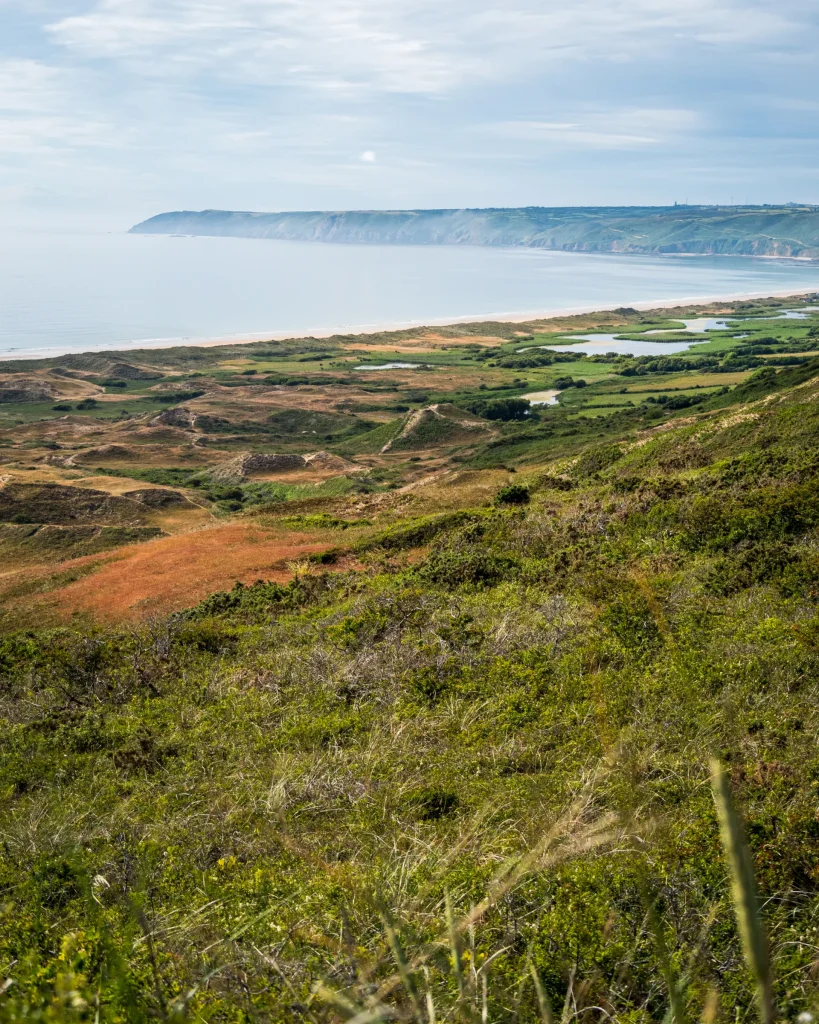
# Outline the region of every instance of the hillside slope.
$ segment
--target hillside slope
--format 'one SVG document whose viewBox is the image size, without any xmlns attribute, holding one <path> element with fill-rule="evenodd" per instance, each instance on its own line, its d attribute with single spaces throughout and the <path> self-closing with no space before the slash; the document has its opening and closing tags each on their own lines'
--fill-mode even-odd
<svg viewBox="0 0 819 1024">
<path fill-rule="evenodd" d="M 606 207 L 368 211 L 258 213 L 211 210 L 162 213 L 136 225 L 130 231 L 145 234 L 183 234 L 332 242 L 398 244 L 458 244 L 535 247 L 571 251 L 638 253 L 686 253 L 819 258 L 819 208 L 807 206 L 759 207 Z"/>
<path fill-rule="evenodd" d="M 771 951 L 778 1020 L 816 1008 L 815 922 L 819 913 L 819 754 L 819 359 L 775 372 L 763 370 L 680 418 L 628 426 L 568 455 L 509 474 L 495 501 L 477 500 L 468 468 L 431 492 L 425 514 L 405 510 L 397 493 L 387 521 L 366 529 L 356 499 L 336 499 L 337 557 L 355 556 L 357 571 L 325 573 L 317 561 L 287 585 L 265 582 L 214 595 L 185 613 L 130 628 L 15 633 L 0 642 L 0 787 L 4 816 L 0 861 L 0 965 L 11 982 L 0 999 L 0 1019 L 292 1021 L 548 1021 L 545 1003 L 596 1020 L 659 1021 L 674 1002 L 674 1019 L 747 1020 L 755 1013 L 754 977 L 744 963 L 709 783 L 708 757 L 718 755 L 744 813 Z M 327 529 L 329 514 L 287 513 L 301 532 Z"/>
</svg>

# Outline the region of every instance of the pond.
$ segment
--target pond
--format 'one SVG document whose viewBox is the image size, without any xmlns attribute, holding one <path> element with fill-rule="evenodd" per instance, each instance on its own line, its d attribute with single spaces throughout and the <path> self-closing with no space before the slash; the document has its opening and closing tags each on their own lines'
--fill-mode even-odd
<svg viewBox="0 0 819 1024">
<path fill-rule="evenodd" d="M 388 363 L 375 365 L 360 365 L 353 368 L 360 371 L 363 370 L 369 371 L 399 369 L 411 369 L 424 368 L 424 364 L 415 364 L 403 362 L 392 362 Z"/>
<path fill-rule="evenodd" d="M 727 330 L 730 322 L 737 323 L 789 319 L 800 320 L 809 319 L 809 314 L 794 310 L 786 310 L 778 315 L 766 317 L 745 317 L 711 318 L 700 318 L 680 320 L 684 325 L 684 329 L 676 328 L 656 329 L 644 333 L 652 335 L 670 333 L 679 333 L 683 330 L 690 333 L 698 333 L 716 330 Z"/>
<path fill-rule="evenodd" d="M 559 390 L 545 390 L 543 391 L 535 392 L 520 396 L 524 399 L 529 401 L 531 405 L 558 405 Z"/>
<path fill-rule="evenodd" d="M 538 348 L 563 352 L 583 353 L 587 355 L 598 355 L 610 352 L 620 355 L 642 356 L 653 355 L 670 355 L 690 350 L 695 345 L 704 343 L 711 339 L 700 338 L 690 341 L 645 341 L 624 339 L 619 334 L 601 333 L 575 335 L 579 343 L 559 346 L 549 345 Z M 680 320 L 684 327 L 649 330 L 644 335 L 659 335 L 688 333 L 697 334 L 729 330 L 729 319 L 732 323 L 787 319 L 798 320 L 809 319 L 809 314 L 792 309 L 770 317 L 739 317 L 726 319 L 710 318 L 699 318 Z M 732 335 L 739 340 L 750 335 Z M 519 352 L 528 351 L 520 348 Z"/>
<path fill-rule="evenodd" d="M 616 334 L 589 334 L 574 336 L 581 340 L 577 344 L 554 346 L 540 346 L 546 350 L 562 352 L 581 353 L 588 355 L 599 355 L 611 352 L 620 355 L 669 355 L 689 350 L 693 345 L 705 343 L 711 339 L 699 339 L 695 341 L 662 342 L 658 341 L 640 341 L 624 339 Z"/>
<path fill-rule="evenodd" d="M 701 318 L 679 320 L 679 322 L 683 324 L 684 328 L 673 328 L 657 329 L 645 332 L 648 335 L 653 335 L 671 333 L 680 333 L 683 331 L 690 333 L 701 333 L 716 330 L 724 330 L 728 329 L 728 325 L 725 319 Z"/>
</svg>

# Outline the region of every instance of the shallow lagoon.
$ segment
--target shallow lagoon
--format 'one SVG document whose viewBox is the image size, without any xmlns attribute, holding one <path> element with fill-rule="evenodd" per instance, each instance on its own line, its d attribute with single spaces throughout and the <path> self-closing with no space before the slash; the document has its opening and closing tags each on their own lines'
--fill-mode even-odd
<svg viewBox="0 0 819 1024">
<path fill-rule="evenodd" d="M 372 365 L 359 365 L 355 367 L 356 370 L 363 371 L 389 370 L 394 369 L 416 369 L 423 368 L 423 364 L 418 364 L 403 362 L 389 362 L 384 364 Z"/>
<path fill-rule="evenodd" d="M 558 404 L 559 390 L 554 389 L 529 393 L 520 397 L 529 401 L 531 405 L 548 405 L 553 406 Z"/>
<path fill-rule="evenodd" d="M 583 340 L 579 344 L 538 346 L 538 348 L 563 352 L 573 352 L 595 355 L 611 352 L 620 355 L 642 356 L 647 355 L 668 355 L 691 350 L 695 345 L 705 343 L 712 339 L 698 338 L 686 341 L 647 342 L 622 338 L 620 334 L 592 333 L 572 336 Z M 787 310 L 776 316 L 764 317 L 699 318 L 680 320 L 684 327 L 657 329 L 645 332 L 646 336 L 665 335 L 687 333 L 697 334 L 729 330 L 731 324 L 754 322 L 759 323 L 784 319 L 799 320 L 809 319 L 809 314 L 795 310 Z M 732 334 L 735 339 L 747 338 L 748 334 Z"/>
<path fill-rule="evenodd" d="M 647 342 L 624 339 L 615 334 L 589 334 L 575 336 L 584 340 L 577 344 L 540 346 L 540 348 L 551 351 L 582 353 L 589 355 L 598 355 L 610 352 L 625 355 L 668 355 L 690 350 L 694 345 L 704 343 L 711 339 L 674 342 Z"/>
</svg>

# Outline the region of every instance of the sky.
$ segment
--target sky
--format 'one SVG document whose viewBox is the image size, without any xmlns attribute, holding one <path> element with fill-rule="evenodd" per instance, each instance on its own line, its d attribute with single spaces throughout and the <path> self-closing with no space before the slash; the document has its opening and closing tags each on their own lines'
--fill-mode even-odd
<svg viewBox="0 0 819 1024">
<path fill-rule="evenodd" d="M 819 3 L 811 0 L 0 0 L 0 225 L 90 224 L 115 231 L 156 213 L 174 209 L 294 210 L 481 206 L 819 202 Z"/>
</svg>

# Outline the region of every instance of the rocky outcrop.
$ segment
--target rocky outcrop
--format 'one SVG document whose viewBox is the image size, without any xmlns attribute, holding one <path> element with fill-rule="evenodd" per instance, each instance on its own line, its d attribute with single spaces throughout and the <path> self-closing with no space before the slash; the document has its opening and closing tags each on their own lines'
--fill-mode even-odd
<svg viewBox="0 0 819 1024">
<path fill-rule="evenodd" d="M 283 473 L 307 468 L 304 457 L 300 455 L 282 454 L 269 455 L 250 453 L 244 453 L 222 464 L 211 472 L 211 478 L 218 482 L 238 482 L 256 473 Z"/>
<path fill-rule="evenodd" d="M 146 524 L 147 518 L 152 511 L 192 505 L 185 496 L 170 488 L 141 488 L 118 495 L 95 489 L 55 484 L 34 484 L 9 482 L 0 487 L 0 523 L 20 523 L 62 525 L 86 524 L 106 526 L 140 527 Z"/>
<path fill-rule="evenodd" d="M 138 456 L 138 452 L 125 446 L 116 444 L 107 444 L 96 447 L 84 449 L 70 453 L 62 452 L 48 455 L 42 460 L 47 464 L 68 467 L 98 462 L 102 460 L 125 461 L 131 460 Z"/>
<path fill-rule="evenodd" d="M 283 473 L 308 469 L 336 472 L 360 471 L 361 467 L 328 452 L 321 451 L 307 455 L 291 454 L 272 454 L 244 453 L 222 464 L 211 472 L 211 478 L 218 482 L 238 482 L 255 474 L 268 474 Z"/>
<path fill-rule="evenodd" d="M 192 504 L 184 495 L 177 491 L 165 488 L 144 488 L 126 492 L 121 497 L 139 502 L 149 508 L 154 509 L 164 509 L 183 506 L 188 506 Z"/>
<path fill-rule="evenodd" d="M 194 425 L 195 415 L 190 409 L 184 406 L 180 406 L 164 410 L 150 420 L 150 425 L 161 425 L 177 427 L 184 429 L 193 429 Z"/>
<path fill-rule="evenodd" d="M 111 377 L 128 380 L 156 380 L 161 379 L 164 375 L 161 371 L 153 369 L 139 367 L 125 362 L 112 362 L 107 368 L 107 372 Z"/>
<path fill-rule="evenodd" d="M 148 508 L 140 502 L 93 489 L 50 484 L 6 483 L 0 490 L 0 522 L 66 525 L 77 523 L 105 525 L 137 526 L 145 524 Z"/>
<path fill-rule="evenodd" d="M 325 451 L 320 451 L 315 453 L 309 454 L 304 456 L 304 461 L 307 467 L 327 471 L 331 471 L 346 472 L 359 470 L 362 468 L 355 464 L 341 457 Z"/>
<path fill-rule="evenodd" d="M 52 400 L 58 395 L 55 387 L 46 381 L 35 378 L 14 378 L 0 380 L 0 404 L 48 401 Z"/>
<path fill-rule="evenodd" d="M 448 402 L 428 406 L 411 413 L 406 419 L 400 432 L 383 446 L 381 452 L 421 449 L 460 444 L 473 444 L 488 440 L 497 434 L 488 422 L 463 411 Z"/>
</svg>

